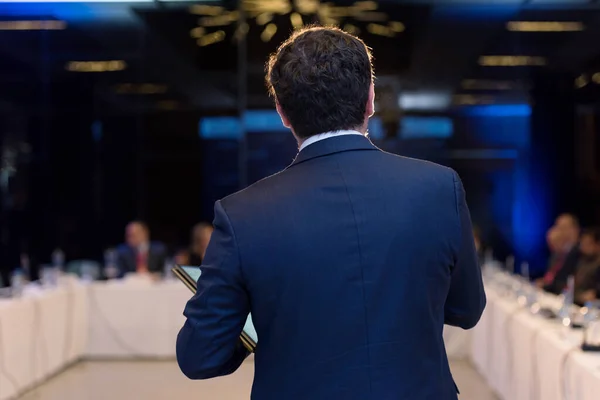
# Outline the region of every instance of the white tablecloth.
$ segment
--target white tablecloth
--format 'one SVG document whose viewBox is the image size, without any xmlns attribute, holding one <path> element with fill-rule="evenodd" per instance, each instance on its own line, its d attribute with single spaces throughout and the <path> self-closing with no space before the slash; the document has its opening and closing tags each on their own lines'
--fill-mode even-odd
<svg viewBox="0 0 600 400">
<path fill-rule="evenodd" d="M 81 357 L 85 351 L 87 339 L 88 314 L 85 287 L 74 281 L 68 279 L 65 284 L 58 288 L 50 289 L 31 288 L 20 298 L 0 300 L 0 400 L 10 399 L 46 379 Z"/>
<path fill-rule="evenodd" d="M 470 356 L 471 342 L 472 338 L 471 335 L 471 331 L 464 330 L 460 328 L 444 325 L 443 337 L 447 355 L 450 360 L 459 360 L 468 358 Z"/>
<path fill-rule="evenodd" d="M 473 332 L 471 355 L 473 363 L 495 392 L 504 400 L 598 400 L 600 396 L 600 355 L 595 353 L 585 353 L 580 350 L 582 335 L 581 331 L 563 327 L 559 322 L 532 315 L 509 296 L 501 296 L 499 292 L 486 285 L 488 305 L 480 322 Z M 541 302 L 555 307 L 558 300 L 555 296 L 542 296 Z"/>
<path fill-rule="evenodd" d="M 93 358 L 103 357 L 116 358 L 174 357 L 177 334 L 184 322 L 183 312 L 186 302 L 191 298 L 191 291 L 178 281 L 152 282 L 141 281 L 131 282 L 115 281 L 94 283 L 89 289 L 88 298 L 91 315 L 89 329 L 89 340 L 86 355 Z"/>
<path fill-rule="evenodd" d="M 186 303 L 191 297 L 190 291 L 178 281 L 169 281 L 156 283 L 145 281 L 129 282 L 115 281 L 113 282 L 98 282 L 90 286 L 89 297 L 90 318 L 89 339 L 86 355 L 92 358 L 167 358 L 175 356 L 176 337 L 185 320 L 182 314 Z M 446 326 L 444 330 L 444 338 L 449 358 L 465 358 L 470 348 L 470 333 L 459 328 Z"/>
<path fill-rule="evenodd" d="M 83 357 L 94 358 L 171 358 L 175 356 L 175 346 L 177 334 L 184 322 L 183 310 L 191 295 L 188 289 L 178 281 L 152 282 L 143 280 L 100 282 L 85 285 L 66 277 L 60 287 L 51 289 L 36 288 L 28 291 L 22 298 L 0 300 L 0 400 L 10 399 L 45 380 L 71 363 Z M 463 357 L 469 347 L 470 333 L 457 328 L 445 327 L 444 336 L 449 358 Z M 573 369 L 578 364 L 574 358 Z"/>
</svg>

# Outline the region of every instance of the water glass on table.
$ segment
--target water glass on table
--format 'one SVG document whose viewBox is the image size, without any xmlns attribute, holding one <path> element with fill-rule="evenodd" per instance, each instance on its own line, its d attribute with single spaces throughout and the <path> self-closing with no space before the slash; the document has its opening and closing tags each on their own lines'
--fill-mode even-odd
<svg viewBox="0 0 600 400">
<path fill-rule="evenodd" d="M 600 300 L 596 300 L 592 301 L 588 301 L 582 309 L 581 311 L 584 315 L 583 322 L 584 335 L 582 347 L 583 351 L 589 351 L 600 352 Z"/>
</svg>

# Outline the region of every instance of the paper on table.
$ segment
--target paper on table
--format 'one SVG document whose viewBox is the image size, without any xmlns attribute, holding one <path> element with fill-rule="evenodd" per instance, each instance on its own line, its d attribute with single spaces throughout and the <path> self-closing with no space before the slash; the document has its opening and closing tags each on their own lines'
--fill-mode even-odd
<svg viewBox="0 0 600 400">
<path fill-rule="evenodd" d="M 249 314 L 243 329 L 244 332 L 253 339 L 255 343 L 258 343 L 258 336 L 252 321 L 251 314 Z M 182 269 L 193 279 L 197 282 L 201 275 L 201 271 L 200 267 L 192 266 L 181 266 Z"/>
</svg>

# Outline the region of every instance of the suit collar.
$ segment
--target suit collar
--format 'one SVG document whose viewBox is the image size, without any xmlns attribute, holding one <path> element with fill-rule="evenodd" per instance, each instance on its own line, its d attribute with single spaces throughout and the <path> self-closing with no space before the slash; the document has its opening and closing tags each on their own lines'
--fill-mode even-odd
<svg viewBox="0 0 600 400">
<path fill-rule="evenodd" d="M 320 157 L 336 153 L 357 150 L 380 150 L 367 137 L 360 135 L 343 135 L 341 136 L 336 136 L 321 140 L 310 145 L 301 150 L 288 168 L 314 158 Z"/>
</svg>

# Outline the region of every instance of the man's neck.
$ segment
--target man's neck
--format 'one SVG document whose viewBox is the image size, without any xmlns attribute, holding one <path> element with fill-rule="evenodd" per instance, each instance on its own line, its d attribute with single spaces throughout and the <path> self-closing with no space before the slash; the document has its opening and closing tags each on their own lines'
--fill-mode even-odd
<svg viewBox="0 0 600 400">
<path fill-rule="evenodd" d="M 359 135 L 366 136 L 366 131 L 362 132 L 358 130 L 339 130 L 337 131 L 325 132 L 320 134 L 314 135 L 302 140 L 298 140 L 299 149 L 300 151 L 312 144 L 329 138 L 334 137 L 348 135 Z"/>
</svg>

